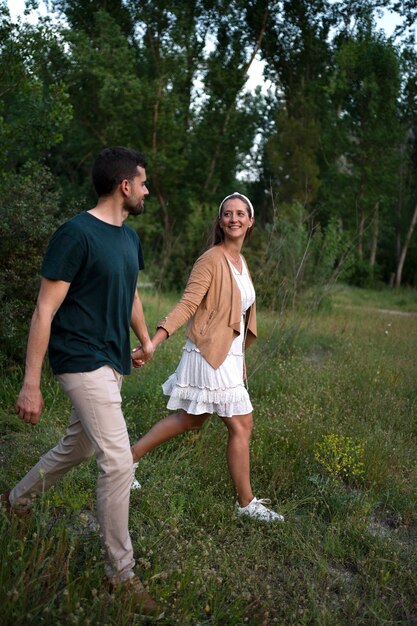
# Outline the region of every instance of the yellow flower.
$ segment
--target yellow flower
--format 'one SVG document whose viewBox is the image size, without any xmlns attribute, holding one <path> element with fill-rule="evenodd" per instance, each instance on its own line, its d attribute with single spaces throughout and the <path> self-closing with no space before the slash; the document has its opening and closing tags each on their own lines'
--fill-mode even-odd
<svg viewBox="0 0 417 626">
<path fill-rule="evenodd" d="M 364 471 L 364 465 L 363 460 L 365 445 L 364 441 L 347 436 L 332 433 L 323 436 L 321 441 L 316 445 L 315 449 L 314 458 L 325 470 L 331 478 L 347 480 L 355 479 L 363 475 Z"/>
</svg>

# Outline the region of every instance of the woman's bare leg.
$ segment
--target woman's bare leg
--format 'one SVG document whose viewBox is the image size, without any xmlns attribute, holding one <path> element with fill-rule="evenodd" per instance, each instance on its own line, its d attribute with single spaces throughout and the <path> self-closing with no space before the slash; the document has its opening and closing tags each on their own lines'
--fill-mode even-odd
<svg viewBox="0 0 417 626">
<path fill-rule="evenodd" d="M 191 415 L 180 409 L 177 413 L 169 415 L 159 421 L 142 437 L 131 447 L 133 462 L 137 462 L 148 452 L 154 448 L 182 433 L 187 431 L 201 428 L 209 414 L 195 415 Z"/>
<path fill-rule="evenodd" d="M 249 446 L 253 423 L 252 413 L 244 415 L 235 416 L 228 418 L 221 418 L 228 430 L 227 457 L 227 462 L 229 470 L 237 495 L 240 506 L 245 507 L 254 498 L 250 481 L 250 453 Z"/>
</svg>

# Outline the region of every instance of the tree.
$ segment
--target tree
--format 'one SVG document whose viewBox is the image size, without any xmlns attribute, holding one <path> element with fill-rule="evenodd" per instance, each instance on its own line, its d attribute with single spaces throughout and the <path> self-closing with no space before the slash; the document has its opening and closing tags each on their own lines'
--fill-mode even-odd
<svg viewBox="0 0 417 626">
<path fill-rule="evenodd" d="M 396 253 L 395 286 L 400 287 L 402 280 L 404 267 L 410 248 L 417 221 L 417 188 L 415 176 L 417 164 L 417 89 L 415 79 L 417 68 L 417 54 L 413 45 L 409 41 L 402 54 L 403 81 L 400 108 L 404 131 L 402 146 L 403 162 L 399 175 L 399 187 L 397 191 L 396 216 Z"/>
<path fill-rule="evenodd" d="M 22 361 L 30 316 L 34 307 L 39 281 L 39 271 L 40 261 L 47 241 L 57 226 L 69 213 L 60 206 L 60 195 L 50 173 L 44 164 L 45 158 L 57 143 L 61 142 L 72 113 L 64 82 L 57 79 L 54 83 L 44 80 L 51 61 L 59 46 L 56 36 L 47 23 L 40 27 L 12 24 L 6 11 L 0 17 L 0 238 L 2 243 L 0 253 L 0 298 L 2 314 L 0 325 L 0 367 Z"/>
<path fill-rule="evenodd" d="M 262 47 L 262 54 L 267 63 L 266 76 L 275 82 L 277 91 L 276 132 L 267 140 L 265 148 L 265 176 L 271 179 L 273 190 L 281 203 L 301 202 L 305 207 L 311 207 L 315 201 L 320 184 L 320 167 L 319 162 L 321 122 L 326 104 L 324 98 L 327 69 L 331 60 L 328 40 L 331 18 L 326 1 L 318 0 L 311 2 L 301 0 L 297 2 L 273 2 L 271 10 L 272 16 L 267 25 L 266 34 Z"/>
<path fill-rule="evenodd" d="M 64 12 L 72 28 L 62 34 L 70 45 L 66 63 L 74 118 L 63 148 L 54 155 L 55 172 L 67 170 L 72 184 L 87 177 L 83 164 L 90 161 L 93 151 L 111 143 L 121 143 L 138 147 L 149 156 L 149 176 L 154 197 L 147 202 L 147 212 L 142 225 L 155 253 L 160 255 L 159 274 L 172 283 L 180 284 L 191 260 L 177 241 L 196 202 L 217 202 L 221 193 L 230 193 L 238 169 L 251 146 L 263 113 L 261 97 L 243 93 L 247 72 L 263 36 L 266 9 L 261 2 L 190 0 L 181 3 L 140 1 L 131 0 L 123 4 L 100 2 L 87 5 L 74 0 L 52 2 L 56 9 Z M 245 25 L 250 14 L 257 25 L 255 36 Z M 263 9 L 264 13 L 258 24 L 255 13 Z M 174 252 L 178 263 L 171 264 Z"/>
<path fill-rule="evenodd" d="M 365 249 L 370 266 L 375 265 L 376 251 L 380 221 L 390 221 L 396 193 L 395 179 L 400 166 L 400 148 L 402 132 L 398 111 L 398 99 L 400 92 L 400 71 L 398 55 L 392 45 L 380 33 L 374 34 L 370 21 L 366 20 L 360 25 L 356 38 L 342 35 L 337 42 L 335 71 L 332 78 L 331 97 L 338 115 L 333 146 L 337 147 L 338 155 L 333 155 L 332 183 L 337 185 L 337 193 L 339 197 L 338 211 L 346 226 L 356 228 L 357 253 L 360 259 L 365 259 Z"/>
<path fill-rule="evenodd" d="M 44 80 L 51 60 L 59 48 L 57 36 L 48 23 L 36 27 L 26 24 L 18 25 L 12 24 L 6 12 L 0 18 L 0 167 L 9 170 L 16 170 L 28 160 L 42 160 L 51 148 L 62 141 L 64 132 L 72 116 L 72 110 L 64 80 L 56 75 L 54 82 Z"/>
</svg>

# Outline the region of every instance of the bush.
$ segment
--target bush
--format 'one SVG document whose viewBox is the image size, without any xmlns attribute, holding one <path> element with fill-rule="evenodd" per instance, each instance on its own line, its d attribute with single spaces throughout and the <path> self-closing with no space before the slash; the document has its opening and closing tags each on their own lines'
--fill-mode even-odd
<svg viewBox="0 0 417 626">
<path fill-rule="evenodd" d="M 325 299 L 329 288 L 337 279 L 348 252 L 349 244 L 335 220 L 330 221 L 326 228 L 313 227 L 302 205 L 296 204 L 286 208 L 282 215 L 275 214 L 273 222 L 262 231 L 254 231 L 254 238 L 248 255 L 250 267 L 257 268 L 254 277 L 258 300 L 266 307 L 281 311 L 302 304 L 314 309 L 319 308 Z"/>
<path fill-rule="evenodd" d="M 63 213 L 60 207 L 60 197 L 54 186 L 53 178 L 48 170 L 37 163 L 29 163 L 18 173 L 3 173 L 0 177 L 0 236 L 2 243 L 0 254 L 0 298 L 2 313 L 0 320 L 0 367 L 23 362 L 30 318 L 34 308 L 40 280 L 39 273 L 41 261 L 47 242 L 57 226 L 67 218 L 70 212 L 68 209 Z"/>
<path fill-rule="evenodd" d="M 374 288 L 377 286 L 380 279 L 380 268 L 377 266 L 373 266 L 367 261 L 356 255 L 352 258 L 350 266 L 346 270 L 343 275 L 343 280 L 348 284 L 362 288 Z"/>
<path fill-rule="evenodd" d="M 344 481 L 355 480 L 364 475 L 364 464 L 363 460 L 364 456 L 365 443 L 358 439 L 356 440 L 351 437 L 333 433 L 322 436 L 322 439 L 316 446 L 314 458 L 331 478 Z"/>
</svg>

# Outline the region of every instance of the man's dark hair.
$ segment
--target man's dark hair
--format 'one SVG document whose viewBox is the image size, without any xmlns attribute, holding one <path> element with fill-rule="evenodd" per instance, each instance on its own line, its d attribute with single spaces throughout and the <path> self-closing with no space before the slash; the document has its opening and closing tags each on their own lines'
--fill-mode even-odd
<svg viewBox="0 0 417 626">
<path fill-rule="evenodd" d="M 95 161 L 92 168 L 92 181 L 98 196 L 103 196 L 111 194 L 120 183 L 125 179 L 132 180 L 137 173 L 137 165 L 146 169 L 147 161 L 144 155 L 134 150 L 123 147 L 117 146 L 104 149 L 100 152 Z"/>
</svg>

